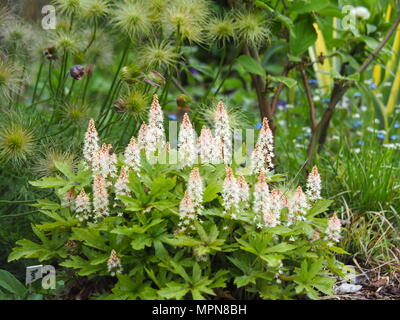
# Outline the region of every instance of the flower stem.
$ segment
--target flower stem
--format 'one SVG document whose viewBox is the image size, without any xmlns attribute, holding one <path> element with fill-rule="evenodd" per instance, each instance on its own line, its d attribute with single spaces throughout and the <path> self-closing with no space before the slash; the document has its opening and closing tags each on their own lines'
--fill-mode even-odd
<svg viewBox="0 0 400 320">
<path fill-rule="evenodd" d="M 100 110 L 100 118 L 99 116 L 100 124 L 105 120 L 101 118 L 103 117 L 102 116 L 106 114 L 104 113 L 109 100 L 113 92 L 114 87 L 117 81 L 120 70 L 121 69 L 126 57 L 127 57 L 130 46 L 130 42 L 131 41 L 127 40 L 125 48 L 118 67 L 115 74 L 113 81 L 109 90 L 106 98 Z"/>
<path fill-rule="evenodd" d="M 63 88 L 63 87 L 65 83 L 65 78 L 66 70 L 68 63 L 68 52 L 65 52 L 64 50 L 64 55 L 63 55 L 61 68 L 59 77 L 59 81 L 58 86 L 56 92 L 56 96 L 58 96 L 60 92 L 61 94 L 62 96 L 64 91 Z"/>
<path fill-rule="evenodd" d="M 105 122 L 108 117 L 110 112 L 111 112 L 112 108 L 110 106 L 108 109 L 104 110 L 103 114 L 100 116 L 99 131 L 101 126 L 101 125 Z M 116 95 L 117 96 L 118 95 L 121 83 L 121 81 L 118 81 L 117 84 L 112 93 L 110 101 L 111 103 L 114 99 Z M 113 113 L 110 118 L 109 120 L 110 122 L 113 117 Z"/>
<path fill-rule="evenodd" d="M 214 93 L 214 96 L 216 96 L 219 92 L 224 84 L 227 78 L 230 74 L 234 63 L 236 60 L 236 59 L 240 53 L 241 52 L 242 44 L 239 44 L 237 52 L 235 53 L 233 58 L 230 63 L 229 66 L 228 70 L 224 77 L 223 77 L 221 82 L 217 89 Z"/>
<path fill-rule="evenodd" d="M 51 93 L 52 96 L 54 96 L 54 90 L 52 82 L 52 60 L 50 60 L 49 65 L 49 70 L 48 74 L 49 86 Z"/>
<path fill-rule="evenodd" d="M 70 98 L 75 84 L 76 80 L 72 79 L 72 82 L 66 99 L 68 101 Z"/>
<path fill-rule="evenodd" d="M 94 18 L 94 27 L 91 39 L 89 43 L 85 49 L 83 51 L 85 54 L 89 48 L 90 48 L 94 41 L 96 37 L 97 31 L 97 20 L 98 19 Z"/>
<path fill-rule="evenodd" d="M 82 97 L 82 101 L 83 105 L 85 103 L 87 91 L 89 83 L 91 77 L 87 76 L 89 77 L 86 77 L 85 81 L 84 90 Z"/>
<path fill-rule="evenodd" d="M 218 68 L 217 73 L 210 84 L 202 100 L 205 101 L 210 93 L 211 90 L 213 86 L 219 77 L 221 73 L 225 59 L 226 55 L 226 46 L 224 46 L 222 52 Z"/>
<path fill-rule="evenodd" d="M 39 82 L 42 72 L 42 71 L 44 64 L 43 60 L 42 58 L 37 76 L 33 93 L 32 98 L 31 106 L 32 105 L 33 105 L 35 101 L 37 91 Z"/>
</svg>

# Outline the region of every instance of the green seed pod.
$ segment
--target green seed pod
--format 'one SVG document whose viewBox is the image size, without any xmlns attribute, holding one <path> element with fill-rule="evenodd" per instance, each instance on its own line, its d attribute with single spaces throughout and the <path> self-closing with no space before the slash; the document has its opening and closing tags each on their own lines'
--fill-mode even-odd
<svg viewBox="0 0 400 320">
<path fill-rule="evenodd" d="M 141 74 L 142 72 L 140 68 L 137 64 L 133 63 L 132 63 L 127 66 L 124 66 L 120 71 L 120 77 L 121 79 L 129 84 L 132 84 L 138 81 L 138 79 L 137 79 Z"/>
</svg>

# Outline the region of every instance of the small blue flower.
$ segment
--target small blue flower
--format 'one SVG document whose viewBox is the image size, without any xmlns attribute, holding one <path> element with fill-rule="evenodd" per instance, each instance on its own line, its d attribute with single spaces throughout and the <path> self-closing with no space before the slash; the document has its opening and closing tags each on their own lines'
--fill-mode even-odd
<svg viewBox="0 0 400 320">
<path fill-rule="evenodd" d="M 378 133 L 377 135 L 377 139 L 378 138 L 382 140 L 385 139 L 385 135 L 382 133 Z"/>
<path fill-rule="evenodd" d="M 305 137 L 310 137 L 311 135 L 311 133 L 307 132 L 305 133 L 304 134 Z"/>
<path fill-rule="evenodd" d="M 398 135 L 393 135 L 389 138 L 391 138 L 391 140 L 397 140 L 398 139 Z"/>
<path fill-rule="evenodd" d="M 279 100 L 277 104 L 277 107 L 283 109 L 281 110 L 286 111 L 286 108 L 287 102 L 283 100 Z"/>
<path fill-rule="evenodd" d="M 262 123 L 260 122 L 261 123 L 257 123 L 255 126 L 256 129 L 261 129 L 262 127 Z"/>
<path fill-rule="evenodd" d="M 171 115 L 168 115 L 168 118 L 171 120 L 177 120 L 177 115 L 173 114 L 169 114 Z"/>
<path fill-rule="evenodd" d="M 369 86 L 370 89 L 374 89 L 378 87 L 377 86 L 375 83 L 371 83 Z"/>
<path fill-rule="evenodd" d="M 311 79 L 308 81 L 310 85 L 317 85 L 317 83 L 318 83 L 316 79 Z"/>
<path fill-rule="evenodd" d="M 400 128 L 400 123 L 395 123 L 394 126 L 394 128 L 397 128 L 395 129 Z"/>
<path fill-rule="evenodd" d="M 364 145 L 364 141 L 360 140 L 356 143 L 359 145 Z"/>
<path fill-rule="evenodd" d="M 361 97 L 361 93 L 359 92 L 355 92 L 353 96 L 353 97 L 357 98 L 355 97 Z"/>
<path fill-rule="evenodd" d="M 359 128 L 362 124 L 362 122 L 358 120 L 354 120 L 352 126 L 355 128 Z"/>
<path fill-rule="evenodd" d="M 194 75 L 199 74 L 199 72 L 196 68 L 192 67 L 191 66 L 188 70 Z"/>
<path fill-rule="evenodd" d="M 323 103 L 329 103 L 330 101 L 330 99 L 329 98 L 325 98 L 321 100 Z"/>
</svg>

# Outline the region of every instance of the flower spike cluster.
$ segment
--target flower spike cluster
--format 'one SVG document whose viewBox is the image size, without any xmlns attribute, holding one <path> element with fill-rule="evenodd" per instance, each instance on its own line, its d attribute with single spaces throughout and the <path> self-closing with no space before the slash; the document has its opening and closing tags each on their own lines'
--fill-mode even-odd
<svg viewBox="0 0 400 320">
<path fill-rule="evenodd" d="M 93 185 L 93 204 L 95 216 L 94 217 L 96 221 L 102 218 L 109 216 L 110 212 L 109 211 L 109 198 L 107 190 L 106 182 L 103 176 L 99 174 L 95 177 Z"/>
<path fill-rule="evenodd" d="M 179 152 L 178 155 L 180 164 L 184 167 L 186 166 L 190 166 L 194 165 L 197 161 L 197 152 L 196 137 L 196 133 L 190 121 L 187 113 L 184 113 L 183 121 L 180 127 L 179 136 L 178 138 L 179 142 L 178 147 Z"/>
<path fill-rule="evenodd" d="M 232 213 L 232 211 L 236 211 L 238 210 L 238 206 L 240 202 L 240 197 L 239 186 L 237 180 L 234 176 L 232 168 L 228 167 L 226 167 L 226 177 L 223 184 L 223 188 L 222 193 L 223 203 L 226 210 L 231 212 L 233 217 L 235 217 L 235 213 Z"/>
<path fill-rule="evenodd" d="M 307 183 L 307 189 L 306 193 L 310 201 L 315 201 L 321 199 L 321 179 L 316 166 L 314 166 L 312 170 L 308 176 Z"/>
<path fill-rule="evenodd" d="M 154 95 L 152 104 L 149 113 L 149 124 L 146 129 L 145 139 L 145 143 L 144 148 L 145 148 L 147 157 L 149 157 L 155 153 L 158 147 L 163 148 L 165 144 L 165 138 L 163 122 L 163 112 L 159 103 L 157 95 Z"/>
<path fill-rule="evenodd" d="M 228 114 L 226 110 L 222 101 L 218 101 L 215 123 L 215 143 L 217 148 L 217 152 L 218 158 L 221 161 L 225 164 L 230 164 L 232 155 L 232 135 L 230 127 Z"/>
<path fill-rule="evenodd" d="M 111 177 L 115 177 L 117 169 L 116 166 L 117 161 L 116 154 L 114 153 L 112 145 L 103 144 L 101 148 L 97 150 L 97 151 L 93 156 L 92 164 L 92 168 L 94 176 L 101 174 L 104 178 Z"/>
<path fill-rule="evenodd" d="M 70 208 L 72 210 L 76 209 L 75 208 L 75 203 L 76 195 L 73 188 L 71 189 L 63 195 L 62 201 L 61 205 L 66 208 Z"/>
<path fill-rule="evenodd" d="M 327 239 L 331 240 L 338 243 L 341 237 L 340 232 L 341 226 L 341 222 L 339 218 L 337 216 L 335 212 L 334 214 L 328 221 L 328 226 L 326 231 Z"/>
<path fill-rule="evenodd" d="M 270 194 L 268 185 L 266 181 L 265 174 L 261 172 L 255 185 L 254 192 L 254 198 L 253 209 L 256 214 L 263 215 L 264 212 L 269 209 L 269 204 Z"/>
<path fill-rule="evenodd" d="M 109 258 L 107 261 L 107 266 L 108 272 L 112 275 L 110 276 L 114 276 L 117 274 L 121 274 L 123 271 L 123 269 L 120 258 L 117 255 L 116 251 L 113 249 Z"/>
<path fill-rule="evenodd" d="M 203 126 L 201 132 L 199 139 L 198 139 L 200 151 L 200 159 L 202 163 L 213 163 L 216 161 L 215 144 L 215 140 L 210 129 L 205 126 Z"/>
<path fill-rule="evenodd" d="M 240 202 L 244 203 L 246 207 L 248 206 L 248 202 L 250 198 L 249 187 L 243 175 L 240 175 L 238 178 L 239 197 L 240 201 Z"/>
<path fill-rule="evenodd" d="M 146 123 L 142 123 L 142 124 L 139 130 L 137 140 L 138 140 L 137 144 L 138 143 L 140 149 L 145 149 L 146 143 L 147 125 Z"/>
<path fill-rule="evenodd" d="M 90 168 L 92 165 L 93 157 L 96 152 L 98 151 L 99 147 L 99 142 L 98 135 L 97 131 L 95 127 L 95 123 L 93 119 L 90 119 L 87 131 L 86 130 L 83 149 L 83 156 L 86 161 L 87 164 Z"/>
<path fill-rule="evenodd" d="M 126 168 L 124 165 L 121 169 L 120 175 L 119 176 L 114 186 L 115 186 L 115 192 L 116 196 L 121 195 L 130 195 L 130 191 L 127 185 L 128 183 L 129 182 L 127 173 Z"/>
<path fill-rule="evenodd" d="M 125 162 L 126 166 L 130 169 L 133 169 L 139 176 L 140 169 L 141 167 L 140 148 L 139 144 L 136 143 L 136 141 L 135 137 L 132 137 L 129 144 L 128 145 L 125 150 L 124 154 Z"/>
<path fill-rule="evenodd" d="M 264 209 L 263 214 L 263 218 L 264 222 L 267 227 L 274 227 L 280 224 L 280 218 L 281 210 L 284 208 L 285 204 L 284 200 L 284 196 L 280 190 L 276 189 L 270 193 L 269 202 L 268 206 L 265 206 Z"/>
<path fill-rule="evenodd" d="M 178 225 L 180 231 L 184 232 L 188 230 L 192 230 L 194 225 L 190 224 L 197 219 L 196 212 L 196 210 L 193 202 L 191 199 L 188 191 L 186 191 L 182 200 L 179 207 L 180 221 Z"/>
<path fill-rule="evenodd" d="M 288 209 L 289 207 L 288 219 L 287 223 L 288 225 L 292 225 L 295 221 L 298 221 L 305 220 L 305 216 L 306 212 L 309 208 L 309 206 L 306 195 L 304 193 L 301 187 L 299 186 L 296 190 L 292 198 L 290 199 Z"/>
<path fill-rule="evenodd" d="M 104 144 L 98 149 L 99 140 L 94 121 L 90 120 L 84 143 L 84 157 L 92 171 L 94 179 L 93 186 L 93 204 L 83 188 L 77 198 L 72 189 L 64 195 L 63 205 L 75 210 L 79 215 L 78 219 L 82 222 L 88 220 L 93 217 L 95 221 L 110 215 L 110 204 L 108 188 L 113 184 L 114 201 L 121 195 L 130 195 L 128 184 L 128 170 L 133 170 L 139 175 L 141 168 L 141 149 L 145 149 L 147 156 L 162 146 L 168 154 L 171 150 L 170 143 L 165 141 L 163 125 L 163 114 L 156 95 L 154 96 L 149 116 L 149 125 L 143 123 L 139 131 L 137 139 L 133 136 L 124 152 L 124 163 L 117 178 L 117 157 L 111 145 Z M 321 179 L 317 167 L 313 168 L 307 179 L 306 194 L 299 186 L 289 199 L 278 189 L 270 191 L 265 175 L 273 168 L 273 136 L 266 117 L 264 118 L 256 147 L 252 155 L 252 169 L 258 176 L 252 197 L 250 193 L 250 187 L 243 175 L 236 178 L 231 167 L 226 165 L 226 175 L 223 183 L 222 196 L 224 208 L 234 219 L 239 212 L 239 208 L 248 209 L 250 205 L 250 199 L 253 198 L 252 207 L 258 227 L 274 227 L 281 224 L 282 218 L 282 209 L 287 208 L 287 225 L 291 225 L 298 221 L 305 220 L 307 211 L 312 203 L 321 198 Z M 182 165 L 191 167 L 196 163 L 198 154 L 202 163 L 216 163 L 223 162 L 227 164 L 231 161 L 232 149 L 232 135 L 229 124 L 229 117 L 222 102 L 219 102 L 217 107 L 215 131 L 215 137 L 210 129 L 204 126 L 201 131 L 200 137 L 196 140 L 196 133 L 187 113 L 184 115 L 179 134 L 178 145 L 178 157 Z M 198 167 L 191 169 L 188 181 L 187 189 L 179 206 L 180 219 L 179 226 L 179 231 L 183 231 L 193 229 L 193 221 L 197 220 L 203 209 L 203 200 L 204 186 Z M 340 237 L 340 221 L 335 214 L 329 221 L 326 235 L 330 240 L 337 241 Z"/>
<path fill-rule="evenodd" d="M 254 173 L 257 174 L 263 172 L 265 173 L 274 168 L 273 160 L 274 156 L 274 141 L 272 132 L 268 124 L 268 118 L 264 117 L 262 127 L 254 150 L 252 154 L 252 168 Z"/>
<path fill-rule="evenodd" d="M 86 193 L 84 189 L 82 189 L 80 193 L 76 198 L 75 205 L 76 205 L 76 209 L 75 210 L 78 215 L 78 220 L 81 222 L 88 221 L 91 217 L 91 205 L 89 197 Z"/>
<path fill-rule="evenodd" d="M 199 170 L 196 166 L 191 172 L 189 176 L 187 191 L 188 191 L 190 199 L 192 200 L 194 206 L 197 211 L 197 213 L 201 213 L 200 212 L 203 207 L 201 203 L 203 202 L 203 184 L 199 171 Z"/>
</svg>

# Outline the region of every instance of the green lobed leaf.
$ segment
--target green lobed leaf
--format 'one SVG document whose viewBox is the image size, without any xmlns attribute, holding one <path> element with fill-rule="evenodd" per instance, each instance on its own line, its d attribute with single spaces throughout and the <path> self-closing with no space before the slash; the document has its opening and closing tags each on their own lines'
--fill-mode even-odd
<svg viewBox="0 0 400 320">
<path fill-rule="evenodd" d="M 298 82 L 294 79 L 289 77 L 279 76 L 269 76 L 268 78 L 272 80 L 274 82 L 281 82 L 285 84 L 288 88 L 293 88 L 297 83 Z"/>
<path fill-rule="evenodd" d="M 43 188 L 52 188 L 61 187 L 65 186 L 69 184 L 69 182 L 62 178 L 58 177 L 45 177 L 41 179 L 36 181 L 29 181 L 30 184 L 36 187 Z"/>
<path fill-rule="evenodd" d="M 296 27 L 295 32 L 295 37 L 291 37 L 289 43 L 290 51 L 292 55 L 297 56 L 303 54 L 308 48 L 314 44 L 317 39 L 317 34 L 313 26 L 313 22 L 310 16 L 303 16 L 301 19 L 295 22 Z"/>
<path fill-rule="evenodd" d="M 244 70 L 248 72 L 265 78 L 266 77 L 266 73 L 263 67 L 253 58 L 249 56 L 245 55 L 241 55 L 241 56 L 237 58 L 237 62 L 238 62 L 240 66 L 242 66 Z"/>
</svg>

